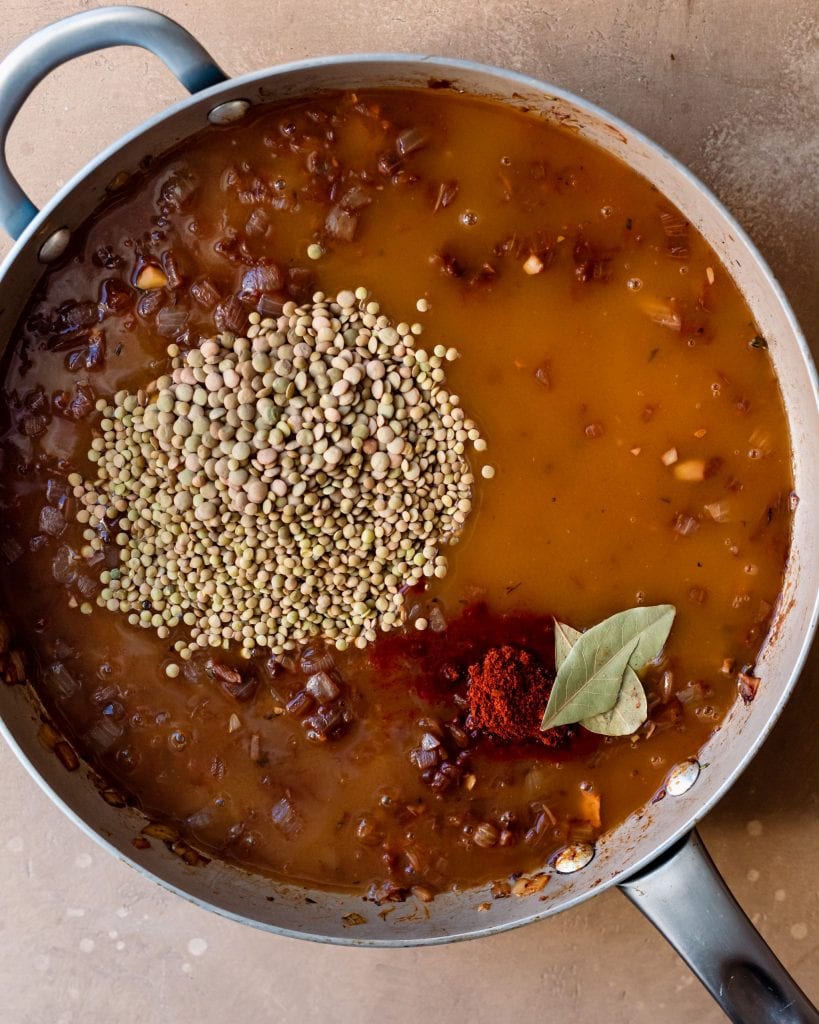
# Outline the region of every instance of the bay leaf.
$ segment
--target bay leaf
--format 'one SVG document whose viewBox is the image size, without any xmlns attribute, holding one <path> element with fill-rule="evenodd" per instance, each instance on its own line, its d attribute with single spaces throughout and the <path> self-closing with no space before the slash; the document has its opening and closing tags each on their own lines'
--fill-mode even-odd
<svg viewBox="0 0 819 1024">
<path fill-rule="evenodd" d="M 557 674 L 541 724 L 542 730 L 565 724 L 576 723 L 582 719 L 610 710 L 615 704 L 621 687 L 623 675 L 638 641 L 636 636 L 621 644 L 619 631 L 598 637 L 598 642 L 585 643 L 585 638 L 592 634 L 592 629 L 577 641 Z"/>
<path fill-rule="evenodd" d="M 555 619 L 554 624 L 555 648 L 555 662 L 556 668 L 558 671 L 582 633 L 570 626 Z"/>
<path fill-rule="evenodd" d="M 635 635 L 639 638 L 629 663 L 637 672 L 660 654 L 669 635 L 676 613 L 675 605 L 666 604 L 654 606 L 640 606 L 618 613 L 603 621 L 597 628 L 604 626 L 610 629 L 621 629 L 624 637 Z"/>
<path fill-rule="evenodd" d="M 669 634 L 676 612 L 673 604 L 632 608 L 614 615 L 581 634 L 564 624 L 555 622 L 555 654 L 557 675 L 541 725 L 542 729 L 576 722 L 612 711 L 617 703 L 622 687 L 627 666 L 636 671 L 659 655 Z"/>
<path fill-rule="evenodd" d="M 647 700 L 641 681 L 632 667 L 627 665 L 617 700 L 613 708 L 609 711 L 580 720 L 579 724 L 584 728 L 594 733 L 611 736 L 621 736 L 633 734 L 647 720 Z"/>
</svg>

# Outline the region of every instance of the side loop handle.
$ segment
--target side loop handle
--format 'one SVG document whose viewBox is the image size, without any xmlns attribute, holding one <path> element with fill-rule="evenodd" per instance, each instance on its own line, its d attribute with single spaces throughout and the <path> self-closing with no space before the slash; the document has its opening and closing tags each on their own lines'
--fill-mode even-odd
<svg viewBox="0 0 819 1024">
<path fill-rule="evenodd" d="M 646 868 L 629 878 L 619 886 L 632 903 L 653 923 L 697 975 L 734 1024 L 819 1024 L 819 1014 L 755 929 L 727 887 L 697 833 L 693 831 Z"/>
<path fill-rule="evenodd" d="M 12 238 L 17 238 L 39 212 L 9 170 L 5 154 L 8 131 L 19 110 L 35 86 L 55 68 L 76 57 L 116 45 L 135 45 L 149 50 L 162 60 L 189 92 L 194 93 L 226 80 L 227 76 L 192 35 L 170 18 L 146 8 L 115 6 L 91 10 L 65 18 L 40 30 L 21 43 L 0 64 L 0 225 Z"/>
</svg>

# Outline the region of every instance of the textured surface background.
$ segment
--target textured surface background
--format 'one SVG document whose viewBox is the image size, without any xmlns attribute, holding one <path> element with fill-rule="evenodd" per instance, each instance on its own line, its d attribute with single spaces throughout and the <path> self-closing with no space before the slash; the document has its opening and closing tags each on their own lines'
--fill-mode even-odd
<svg viewBox="0 0 819 1024">
<path fill-rule="evenodd" d="M 714 1024 L 725 1019 L 672 951 L 616 892 L 538 925 L 483 941 L 425 950 L 344 950 L 275 938 L 223 921 L 166 894 L 102 852 L 54 809 L 3 745 L 0 749 L 3 827 L 0 833 L 0 929 L 6 954 L 0 960 L 0 1019 L 5 1024 L 101 1024 L 113 1021 L 267 1020 L 285 1022 L 450 1020 L 454 1014 L 475 1024 L 524 1018 L 614 1024 Z M 229 73 L 242 73 L 286 60 L 336 52 L 399 50 L 472 58 L 524 71 L 576 91 L 639 127 L 691 167 L 735 213 L 768 258 L 817 350 L 819 223 L 816 182 L 819 174 L 819 19 L 811 0 L 483 0 L 281 0 L 277 3 L 167 0 L 153 4 L 193 30 Z M 788 709 L 755 763 L 701 828 L 710 850 L 744 908 L 810 996 L 819 1001 L 819 743 L 819 652 L 816 648 Z M 183 94 L 159 62 L 140 51 L 116 49 L 78 60 L 40 84 L 15 124 L 8 145 L 11 164 L 34 199 L 40 203 L 100 148 Z M 82 0 L 0 0 L 0 54 L 44 23 L 96 4 Z"/>
</svg>

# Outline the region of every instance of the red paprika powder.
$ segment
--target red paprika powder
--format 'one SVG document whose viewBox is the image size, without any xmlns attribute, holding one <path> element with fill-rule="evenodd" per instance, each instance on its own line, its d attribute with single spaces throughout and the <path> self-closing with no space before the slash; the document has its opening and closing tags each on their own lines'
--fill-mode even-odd
<svg viewBox="0 0 819 1024">
<path fill-rule="evenodd" d="M 544 668 L 535 655 L 524 649 L 506 645 L 489 648 L 480 661 L 469 666 L 467 692 L 469 711 L 468 726 L 481 729 L 498 739 L 506 741 L 538 741 L 552 748 L 564 747 L 576 735 L 577 727 L 569 725 L 541 731 L 540 725 L 554 682 L 553 675 Z"/>
</svg>

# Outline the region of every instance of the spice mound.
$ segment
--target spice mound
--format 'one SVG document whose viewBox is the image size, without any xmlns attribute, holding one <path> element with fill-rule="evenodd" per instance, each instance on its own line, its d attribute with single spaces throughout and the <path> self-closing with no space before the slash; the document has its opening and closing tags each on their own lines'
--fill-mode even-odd
<svg viewBox="0 0 819 1024">
<path fill-rule="evenodd" d="M 429 576 L 444 577 L 448 563 L 441 549 L 457 540 L 472 506 L 473 475 L 466 454 L 469 444 L 485 447 L 477 428 L 445 385 L 444 362 L 458 357 L 455 349 L 422 350 L 406 323 L 393 327 L 364 289 L 340 292 L 334 301 L 317 292 L 310 304 L 287 303 L 277 319 L 251 314 L 246 338 L 223 333 L 188 351 L 169 345 L 170 372 L 135 394 L 124 391 L 97 403 L 101 422 L 88 457 L 96 466 L 96 478 L 87 482 L 77 473 L 71 479 L 89 552 L 118 547 L 118 563 L 102 571 L 97 605 L 126 614 L 130 623 L 153 629 L 164 639 L 179 624 L 189 627 L 189 637 L 174 644 L 183 660 L 196 648 L 240 645 L 245 657 L 261 646 L 279 654 L 318 634 L 342 649 L 353 643 L 360 648 L 404 620 L 404 592 Z"/>
<path fill-rule="evenodd" d="M 469 710 L 468 723 L 470 727 L 482 730 L 498 740 L 513 742 L 537 741 L 556 749 L 566 746 L 577 733 L 577 727 L 569 725 L 541 731 L 540 724 L 554 683 L 554 674 L 547 671 L 535 655 L 524 649 L 506 645 L 489 648 L 480 661 L 470 666 L 468 672 L 467 698 Z"/>
</svg>

